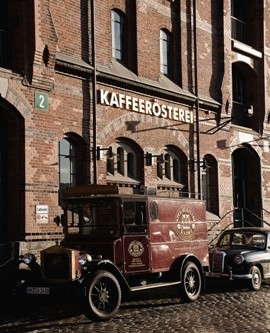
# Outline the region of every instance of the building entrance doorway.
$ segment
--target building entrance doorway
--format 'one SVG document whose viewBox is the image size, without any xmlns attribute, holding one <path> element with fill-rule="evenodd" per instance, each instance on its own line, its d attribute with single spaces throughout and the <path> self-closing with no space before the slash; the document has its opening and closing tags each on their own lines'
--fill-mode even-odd
<svg viewBox="0 0 270 333">
<path fill-rule="evenodd" d="M 25 146 L 25 142 L 24 119 L 17 110 L 0 97 L 0 243 L 21 239 L 25 229 Z"/>
<path fill-rule="evenodd" d="M 261 179 L 260 159 L 256 152 L 248 146 L 246 147 L 240 148 L 234 151 L 232 155 L 233 179 L 233 193 L 234 215 L 234 227 L 262 226 L 262 214 Z"/>
<path fill-rule="evenodd" d="M 8 228 L 7 222 L 8 218 L 8 198 L 7 194 L 8 184 L 7 179 L 8 169 L 7 160 L 8 162 L 7 152 L 7 148 L 8 144 L 7 139 L 7 133 L 8 131 L 7 126 L 7 122 L 5 118 L 0 116 L 0 240 L 7 238 Z"/>
</svg>

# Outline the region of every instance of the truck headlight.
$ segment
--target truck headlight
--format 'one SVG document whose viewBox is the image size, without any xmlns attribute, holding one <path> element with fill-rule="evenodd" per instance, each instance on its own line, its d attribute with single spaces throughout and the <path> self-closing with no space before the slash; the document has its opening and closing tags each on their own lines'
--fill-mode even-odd
<svg viewBox="0 0 270 333">
<path fill-rule="evenodd" d="M 80 254 L 78 258 L 78 261 L 81 266 L 83 266 L 87 264 L 87 263 L 92 261 L 92 259 L 91 255 L 90 255 L 86 253 L 82 253 L 84 254 Z"/>
<path fill-rule="evenodd" d="M 243 255 L 236 255 L 234 258 L 234 262 L 238 265 L 242 264 L 244 262 L 244 258 Z"/>
<path fill-rule="evenodd" d="M 21 259 L 26 265 L 30 265 L 32 263 L 36 261 L 36 257 L 32 254 L 30 253 L 28 253 L 24 255 L 21 258 Z"/>
</svg>

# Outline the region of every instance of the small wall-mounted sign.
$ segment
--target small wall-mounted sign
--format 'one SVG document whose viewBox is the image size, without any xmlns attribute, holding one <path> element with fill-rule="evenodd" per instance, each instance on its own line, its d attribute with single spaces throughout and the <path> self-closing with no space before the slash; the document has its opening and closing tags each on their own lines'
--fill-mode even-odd
<svg viewBox="0 0 270 333">
<path fill-rule="evenodd" d="M 35 109 L 44 110 L 44 111 L 48 111 L 48 94 L 46 93 L 36 91 L 35 94 Z"/>
<path fill-rule="evenodd" d="M 48 223 L 48 214 L 49 212 L 48 205 L 36 205 L 36 221 L 37 223 L 41 223 L 43 224 Z"/>
</svg>

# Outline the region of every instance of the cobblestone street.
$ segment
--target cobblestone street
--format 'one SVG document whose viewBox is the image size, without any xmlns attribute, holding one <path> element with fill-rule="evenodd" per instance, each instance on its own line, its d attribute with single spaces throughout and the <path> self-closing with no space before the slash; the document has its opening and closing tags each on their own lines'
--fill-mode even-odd
<svg viewBox="0 0 270 333">
<path fill-rule="evenodd" d="M 37 306 L 32 315 L 26 314 L 19 316 L 12 316 L 3 305 L 1 313 L 0 332 L 22 333 L 31 332 L 35 333 L 44 332 L 54 333 L 67 332 L 120 332 L 125 333 L 129 332 L 156 333 L 170 332 L 209 333 L 246 333 L 250 332 L 263 333 L 270 332 L 270 308 L 269 304 L 270 292 L 270 285 L 266 284 L 259 292 L 252 292 L 245 290 L 233 289 L 229 286 L 223 286 L 223 290 L 216 286 L 212 286 L 201 296 L 197 302 L 185 304 L 180 302 L 178 298 L 170 291 L 169 298 L 152 299 L 148 296 L 147 300 L 141 300 L 148 295 L 142 295 L 137 299 L 127 303 L 123 303 L 118 313 L 110 322 L 92 322 L 83 315 L 76 304 L 70 302 L 64 305 L 57 303 Z"/>
</svg>

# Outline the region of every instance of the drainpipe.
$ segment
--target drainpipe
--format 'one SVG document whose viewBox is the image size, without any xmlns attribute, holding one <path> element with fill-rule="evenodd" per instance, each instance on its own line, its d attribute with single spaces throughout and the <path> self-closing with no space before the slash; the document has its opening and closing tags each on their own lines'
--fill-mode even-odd
<svg viewBox="0 0 270 333">
<path fill-rule="evenodd" d="M 197 156 L 197 187 L 198 195 L 200 198 L 201 194 L 201 178 L 200 157 L 200 138 L 199 117 L 199 101 L 198 80 L 198 60 L 197 39 L 197 25 L 196 4 L 196 0 L 193 0 L 193 27 L 194 49 L 194 73 L 195 93 L 196 99 L 195 103 L 196 125 L 196 142 L 197 152 L 196 150 Z"/>
<path fill-rule="evenodd" d="M 97 102 L 96 81 L 96 56 L 95 35 L 95 1 L 91 0 L 91 31 L 92 53 L 92 64 L 93 68 L 92 81 L 92 94 L 93 124 L 93 143 L 92 147 L 93 169 L 93 183 L 97 185 L 97 160 L 96 156 L 97 148 L 97 124 L 96 120 Z"/>
</svg>

